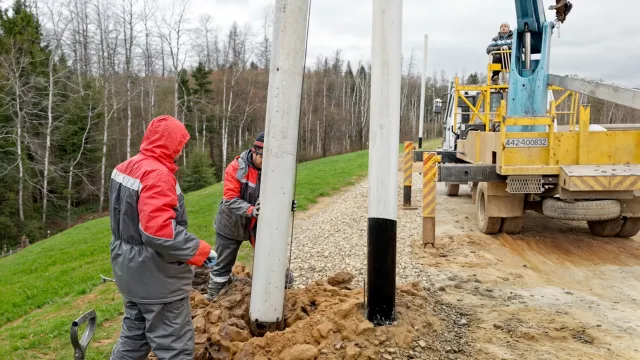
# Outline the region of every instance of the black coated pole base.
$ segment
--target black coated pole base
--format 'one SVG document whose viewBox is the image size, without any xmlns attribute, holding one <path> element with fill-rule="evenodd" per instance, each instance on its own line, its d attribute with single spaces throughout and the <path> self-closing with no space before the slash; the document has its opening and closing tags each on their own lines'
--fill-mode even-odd
<svg viewBox="0 0 640 360">
<path fill-rule="evenodd" d="M 403 191 L 403 205 L 406 207 L 410 207 L 411 205 L 411 186 L 404 186 Z"/>
<path fill-rule="evenodd" d="M 405 210 L 415 210 L 419 208 L 416 206 L 412 206 L 411 203 L 411 186 L 404 186 L 403 191 L 403 204 L 402 209 Z"/>
<path fill-rule="evenodd" d="M 249 321 L 249 329 L 252 336 L 258 337 L 262 337 L 266 334 L 270 332 L 282 331 L 285 329 L 285 325 L 284 321 L 280 321 L 273 323 L 268 323 L 260 322 L 256 321 Z"/>
<path fill-rule="evenodd" d="M 422 149 L 422 137 L 419 137 L 418 142 L 418 149 Z"/>
<path fill-rule="evenodd" d="M 385 325 L 391 325 L 395 320 L 395 299 L 396 277 L 396 241 L 397 221 L 388 219 L 378 218 L 368 218 L 368 243 L 367 266 L 367 319 L 376 326 Z"/>
</svg>

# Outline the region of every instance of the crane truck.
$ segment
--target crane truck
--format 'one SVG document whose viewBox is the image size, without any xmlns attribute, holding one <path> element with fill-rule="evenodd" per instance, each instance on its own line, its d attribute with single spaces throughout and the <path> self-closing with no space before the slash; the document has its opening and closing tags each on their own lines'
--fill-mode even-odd
<svg viewBox="0 0 640 360">
<path fill-rule="evenodd" d="M 513 235 L 522 231 L 525 211 L 532 210 L 551 218 L 587 222 L 591 234 L 602 237 L 632 237 L 640 231 L 640 153 L 640 131 L 612 129 L 590 124 L 590 105 L 578 103 L 582 93 L 640 110 L 640 91 L 549 74 L 550 45 L 553 29 L 563 22 L 573 6 L 565 0 L 558 0 L 550 9 L 556 9 L 556 21 L 546 22 L 542 0 L 515 0 L 517 20 L 512 49 L 495 52 L 503 58 L 502 64 L 488 64 L 488 74 L 499 69 L 503 81 L 491 82 L 481 85 L 462 85 L 456 76 L 449 88 L 444 115 L 443 147 L 436 152 L 441 156 L 436 181 L 445 183 L 447 196 L 457 196 L 461 184 L 470 185 L 479 231 L 488 234 L 502 232 Z M 564 129 L 558 126 L 559 116 L 569 117 L 569 126 Z M 562 102 L 570 102 L 569 111 L 559 111 Z M 415 151 L 414 158 L 421 158 L 420 151 Z"/>
</svg>

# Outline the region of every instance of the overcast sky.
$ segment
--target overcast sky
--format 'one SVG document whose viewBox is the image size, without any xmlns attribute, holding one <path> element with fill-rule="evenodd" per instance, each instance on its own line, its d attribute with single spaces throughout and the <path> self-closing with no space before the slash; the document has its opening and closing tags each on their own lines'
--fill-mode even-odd
<svg viewBox="0 0 640 360">
<path fill-rule="evenodd" d="M 640 86 L 640 20 L 640 0 L 603 1 L 599 0 L 573 0 L 574 7 L 565 22 L 560 28 L 560 39 L 556 28 L 552 41 L 550 72 L 558 75 L 573 74 L 629 86 Z M 450 76 L 455 73 L 479 71 L 485 72 L 487 59 L 485 49 L 492 37 L 496 35 L 500 23 L 505 20 L 515 27 L 515 2 L 506 0 L 403 0 L 403 52 L 406 59 L 414 48 L 416 55 L 416 65 L 421 64 L 424 33 L 429 34 L 428 63 L 427 73 L 443 70 Z M 312 0 L 307 60 L 311 65 L 318 54 L 330 55 L 341 48 L 344 58 L 354 62 L 370 60 L 371 36 L 372 0 Z M 191 0 L 191 14 L 194 19 L 203 12 L 211 13 L 217 26 L 225 30 L 234 20 L 241 24 L 250 23 L 255 31 L 259 31 L 266 5 L 275 4 L 275 0 Z M 546 10 L 547 22 L 555 19 L 554 12 Z M 556 1 L 545 0 L 545 9 Z"/>
</svg>

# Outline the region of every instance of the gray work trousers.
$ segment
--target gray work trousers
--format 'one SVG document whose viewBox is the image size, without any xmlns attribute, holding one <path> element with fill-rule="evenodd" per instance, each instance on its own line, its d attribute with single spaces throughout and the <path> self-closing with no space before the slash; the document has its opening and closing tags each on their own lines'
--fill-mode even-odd
<svg viewBox="0 0 640 360">
<path fill-rule="evenodd" d="M 142 304 L 124 299 L 124 316 L 120 336 L 112 351 L 111 360 L 131 360 L 146 359 L 152 349 L 158 360 L 166 360 L 170 359 L 181 360 L 192 360 L 194 352 L 194 332 L 192 323 L 189 296 L 166 304 Z"/>
<path fill-rule="evenodd" d="M 216 264 L 213 267 L 210 273 L 210 278 L 208 284 L 208 294 L 214 296 L 229 282 L 233 267 L 236 261 L 239 250 L 242 244 L 242 241 L 232 239 L 218 233 L 216 233 L 216 238 L 215 251 L 218 255 Z M 291 288 L 294 280 L 293 275 L 287 267 L 285 278 L 285 288 Z"/>
<path fill-rule="evenodd" d="M 215 251 L 217 254 L 217 261 L 210 273 L 209 288 L 218 291 L 224 287 L 228 282 L 240 248 L 242 244 L 242 241 L 232 239 L 218 233 L 216 233 Z"/>
</svg>

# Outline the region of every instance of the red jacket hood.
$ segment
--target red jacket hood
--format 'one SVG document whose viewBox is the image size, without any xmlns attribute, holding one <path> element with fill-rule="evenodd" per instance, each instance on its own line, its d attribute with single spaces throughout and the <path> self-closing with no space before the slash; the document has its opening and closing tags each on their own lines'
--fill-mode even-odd
<svg viewBox="0 0 640 360">
<path fill-rule="evenodd" d="M 162 115 L 152 120 L 149 124 L 145 132 L 140 148 L 141 153 L 146 156 L 153 158 L 166 165 L 173 173 L 179 168 L 174 162 L 176 156 L 180 153 L 184 146 L 189 140 L 190 136 L 184 125 L 178 120 L 173 117 L 166 115 Z"/>
</svg>

